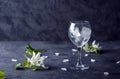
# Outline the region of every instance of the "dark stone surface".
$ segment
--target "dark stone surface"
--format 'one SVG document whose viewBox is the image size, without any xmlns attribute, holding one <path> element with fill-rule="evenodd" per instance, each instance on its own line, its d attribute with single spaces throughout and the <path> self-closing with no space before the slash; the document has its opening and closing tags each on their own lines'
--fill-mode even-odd
<svg viewBox="0 0 120 79">
<path fill-rule="evenodd" d="M 15 70 L 15 68 L 14 68 L 17 63 L 21 62 L 25 59 L 23 56 L 23 55 L 25 51 L 25 47 L 28 42 L 0 42 L 0 70 L 2 70 L 6 72 L 6 78 L 9 79 L 119 79 L 120 77 L 120 64 L 116 64 L 116 61 L 120 60 L 120 52 L 119 54 L 120 48 L 120 42 L 103 42 L 101 43 L 102 49 L 101 55 L 96 55 L 92 53 L 87 57 L 84 57 L 83 60 L 85 63 L 85 60 L 90 67 L 90 69 L 89 70 L 81 71 L 77 72 L 73 70 L 70 70 L 69 68 L 73 62 L 67 63 L 62 63 L 62 61 L 65 57 L 66 58 L 74 59 L 76 57 L 72 57 L 72 53 L 71 49 L 75 47 L 69 43 L 61 43 L 43 42 L 30 42 L 30 43 L 33 47 L 43 49 L 47 49 L 48 51 L 43 55 L 48 55 L 48 59 L 46 59 L 45 63 L 51 68 L 48 70 L 41 70 L 34 72 L 30 70 Z M 68 71 L 61 71 L 60 68 L 62 67 L 67 67 L 68 69 Z M 92 58 L 96 59 L 96 61 L 95 63 L 91 63 L 90 60 Z M 11 59 L 14 58 L 18 59 L 18 62 L 12 62 Z M 60 56 L 55 56 L 54 54 L 55 52 L 59 52 L 60 54 Z M 103 72 L 109 72 L 109 74 L 108 76 L 104 76 Z"/>
<path fill-rule="evenodd" d="M 120 8 L 119 6 L 120 0 L 74 0 L 0 0 L 0 40 L 32 40 L 51 41 L 68 41 L 67 33 L 69 25 L 69 22 L 75 20 L 89 20 L 92 26 L 92 39 L 101 40 L 99 41 L 114 40 L 120 40 L 120 34 L 119 36 L 120 30 Z"/>
</svg>

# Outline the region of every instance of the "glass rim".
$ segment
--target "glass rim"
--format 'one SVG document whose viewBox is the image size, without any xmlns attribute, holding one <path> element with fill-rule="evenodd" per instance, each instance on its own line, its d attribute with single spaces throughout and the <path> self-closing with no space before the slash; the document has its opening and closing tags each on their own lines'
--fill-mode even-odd
<svg viewBox="0 0 120 79">
<path fill-rule="evenodd" d="M 89 21 L 85 20 L 81 21 L 83 20 L 79 21 L 70 21 L 70 23 L 89 23 Z"/>
</svg>

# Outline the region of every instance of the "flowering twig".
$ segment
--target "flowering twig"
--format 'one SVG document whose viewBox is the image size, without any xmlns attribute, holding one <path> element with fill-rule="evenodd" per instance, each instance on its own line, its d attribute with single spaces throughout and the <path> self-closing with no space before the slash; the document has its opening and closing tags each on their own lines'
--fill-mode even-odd
<svg viewBox="0 0 120 79">
<path fill-rule="evenodd" d="M 26 48 L 27 49 L 25 55 L 24 55 L 26 59 L 27 60 L 21 63 L 19 63 L 16 65 L 16 69 L 19 69 L 20 67 L 32 69 L 34 71 L 38 70 L 40 68 L 38 67 L 46 68 L 44 64 L 44 60 L 48 57 L 46 56 L 42 56 L 41 53 L 47 51 L 45 50 L 35 49 L 33 48 L 29 45 L 27 45 Z"/>
<path fill-rule="evenodd" d="M 84 51 L 87 52 L 95 52 L 96 54 L 100 54 L 101 45 L 100 47 L 98 42 L 97 45 L 95 39 L 92 43 L 92 45 L 90 45 L 87 43 L 83 48 Z"/>
</svg>

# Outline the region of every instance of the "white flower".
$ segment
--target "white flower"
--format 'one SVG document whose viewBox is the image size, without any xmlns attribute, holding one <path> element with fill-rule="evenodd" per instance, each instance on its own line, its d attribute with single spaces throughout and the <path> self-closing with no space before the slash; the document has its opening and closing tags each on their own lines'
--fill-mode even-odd
<svg viewBox="0 0 120 79">
<path fill-rule="evenodd" d="M 100 47 L 98 42 L 96 45 L 96 41 L 95 39 L 92 43 L 92 46 L 95 48 L 100 49 L 102 47 Z"/>
<path fill-rule="evenodd" d="M 40 56 L 41 53 L 34 54 L 36 53 L 34 52 L 33 51 L 33 55 L 30 60 L 30 58 L 27 58 L 27 61 L 31 63 L 31 65 L 40 66 L 44 67 L 44 60 L 48 57 L 46 56 Z"/>
<path fill-rule="evenodd" d="M 100 44 L 98 42 L 97 45 L 95 39 L 92 43 L 92 45 L 90 45 L 87 43 L 83 46 L 83 50 L 86 52 L 95 52 L 97 54 L 100 52 L 98 51 L 102 48 L 98 45 Z"/>
</svg>

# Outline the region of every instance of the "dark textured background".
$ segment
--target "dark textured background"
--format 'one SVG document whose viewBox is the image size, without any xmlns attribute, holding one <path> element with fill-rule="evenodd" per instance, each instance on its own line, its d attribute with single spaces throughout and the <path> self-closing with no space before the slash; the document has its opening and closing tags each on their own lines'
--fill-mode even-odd
<svg viewBox="0 0 120 79">
<path fill-rule="evenodd" d="M 3 41 L 10 40 L 15 41 L 24 40 L 29 40 L 52 41 L 68 41 L 67 32 L 69 26 L 69 22 L 75 20 L 89 20 L 92 26 L 92 39 L 95 39 L 101 41 L 113 41 L 120 40 L 120 34 L 119 36 L 120 30 L 120 9 L 119 4 L 120 6 L 120 0 L 0 0 L 0 40 Z"/>
</svg>

